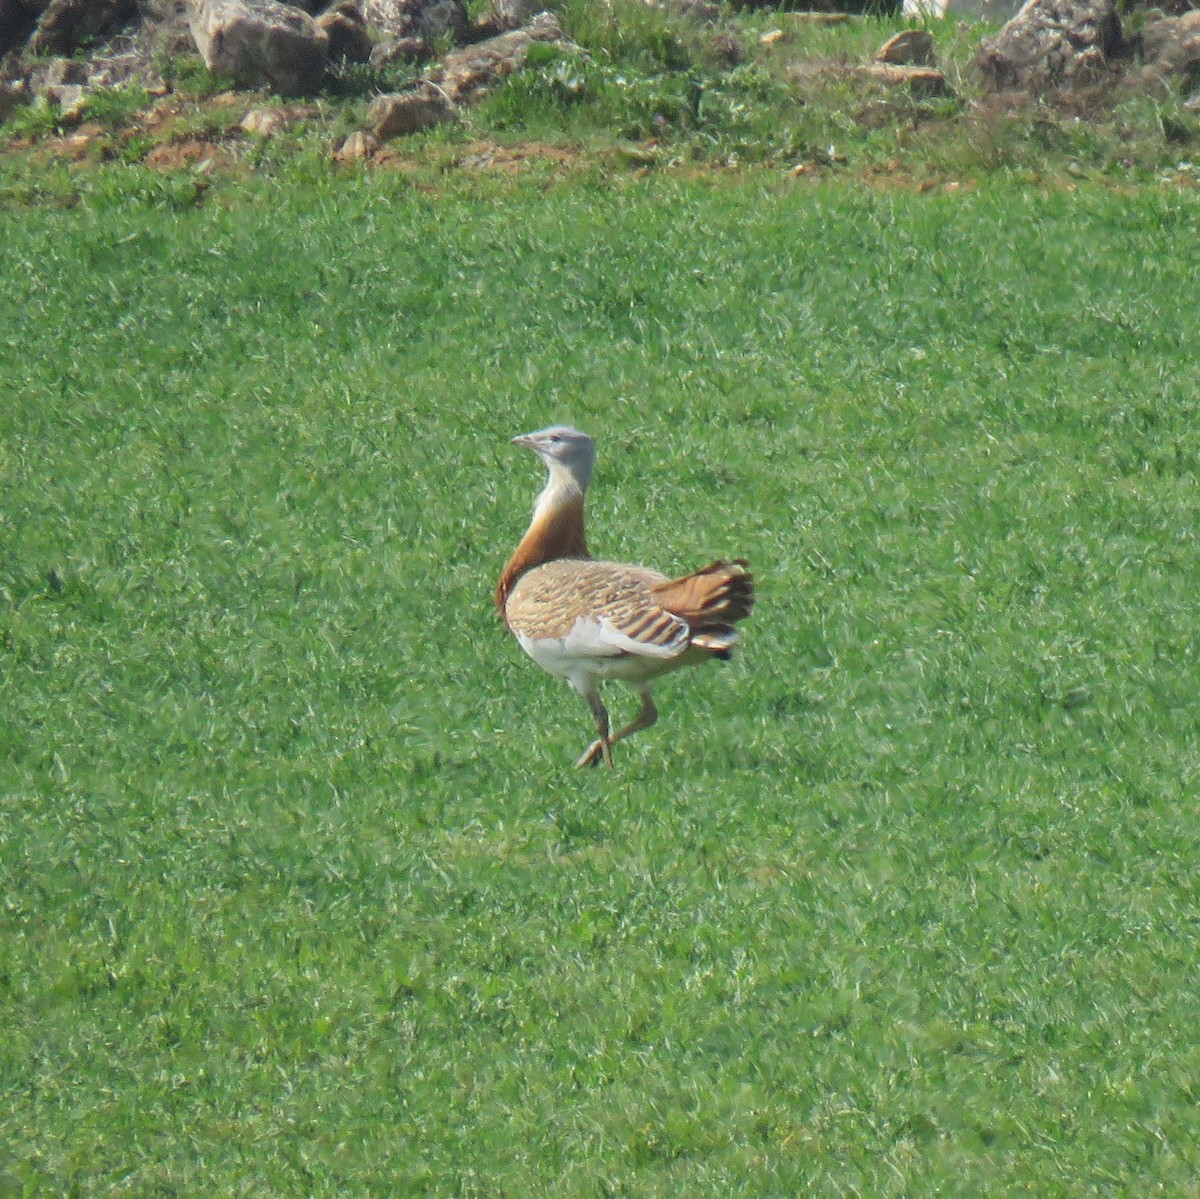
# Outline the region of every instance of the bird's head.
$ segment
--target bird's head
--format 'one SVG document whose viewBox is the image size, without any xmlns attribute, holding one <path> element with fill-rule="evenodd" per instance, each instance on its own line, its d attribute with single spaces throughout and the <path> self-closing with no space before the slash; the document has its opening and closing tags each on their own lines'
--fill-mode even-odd
<svg viewBox="0 0 1200 1199">
<path fill-rule="evenodd" d="M 595 461 L 595 444 L 589 436 L 569 426 L 557 425 L 542 430 L 513 438 L 513 443 L 533 450 L 544 462 L 550 474 L 552 485 L 559 482 L 573 485 L 581 492 L 586 491 Z"/>
</svg>

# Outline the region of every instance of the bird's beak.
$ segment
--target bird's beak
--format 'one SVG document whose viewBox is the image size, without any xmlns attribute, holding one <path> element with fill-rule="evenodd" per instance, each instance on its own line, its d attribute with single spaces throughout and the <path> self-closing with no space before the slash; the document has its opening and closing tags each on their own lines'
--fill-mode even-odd
<svg viewBox="0 0 1200 1199">
<path fill-rule="evenodd" d="M 532 449 L 536 446 L 532 434 L 515 436 L 512 440 L 512 444 Z"/>
</svg>

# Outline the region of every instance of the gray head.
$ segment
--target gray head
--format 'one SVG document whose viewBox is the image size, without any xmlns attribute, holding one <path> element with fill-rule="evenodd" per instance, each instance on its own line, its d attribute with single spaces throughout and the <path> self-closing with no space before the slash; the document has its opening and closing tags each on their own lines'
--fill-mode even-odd
<svg viewBox="0 0 1200 1199">
<path fill-rule="evenodd" d="M 595 461 L 595 444 L 589 436 L 569 426 L 555 425 L 542 430 L 513 438 L 513 444 L 528 447 L 540 456 L 549 471 L 552 483 L 571 481 L 581 492 L 587 488 Z"/>
</svg>

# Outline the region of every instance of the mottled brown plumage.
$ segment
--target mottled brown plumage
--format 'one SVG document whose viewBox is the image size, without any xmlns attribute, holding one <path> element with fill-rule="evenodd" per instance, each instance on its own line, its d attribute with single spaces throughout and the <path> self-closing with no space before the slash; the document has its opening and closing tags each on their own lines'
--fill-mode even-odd
<svg viewBox="0 0 1200 1199">
<path fill-rule="evenodd" d="M 524 650 L 547 671 L 568 681 L 587 699 L 597 723 L 598 737 L 577 764 L 612 763 L 611 745 L 657 720 L 648 685 L 656 676 L 708 657 L 728 659 L 737 638 L 733 625 L 748 616 L 754 604 L 753 583 L 745 559 L 717 562 L 677 580 L 645 567 L 591 560 L 584 529 L 584 497 L 594 461 L 594 445 L 588 436 L 566 427 L 557 426 L 513 440 L 537 451 L 549 469 L 550 480 L 538 501 L 530 527 L 504 569 L 496 588 L 496 605 Z M 610 736 L 608 714 L 599 696 L 598 681 L 613 677 L 631 684 L 642 697 L 642 710 L 629 725 Z"/>
</svg>

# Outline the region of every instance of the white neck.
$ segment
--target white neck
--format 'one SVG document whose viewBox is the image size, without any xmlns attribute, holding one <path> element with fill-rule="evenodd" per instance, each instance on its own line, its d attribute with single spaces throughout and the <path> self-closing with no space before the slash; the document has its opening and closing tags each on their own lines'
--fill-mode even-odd
<svg viewBox="0 0 1200 1199">
<path fill-rule="evenodd" d="M 572 501 L 582 501 L 590 481 L 590 465 L 585 470 L 578 467 L 574 470 L 554 462 L 548 464 L 549 477 L 546 485 L 536 501 L 534 511 L 534 520 L 543 515 Z"/>
</svg>

